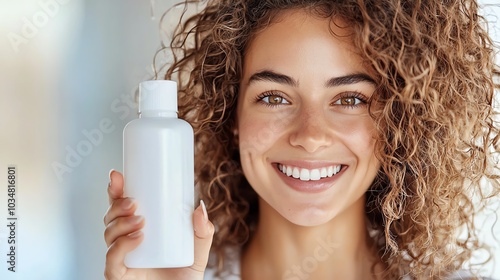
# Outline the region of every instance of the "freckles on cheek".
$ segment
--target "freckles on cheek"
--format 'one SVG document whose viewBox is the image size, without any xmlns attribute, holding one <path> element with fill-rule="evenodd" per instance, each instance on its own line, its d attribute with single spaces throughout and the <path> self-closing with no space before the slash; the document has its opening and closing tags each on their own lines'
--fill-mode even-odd
<svg viewBox="0 0 500 280">
<path fill-rule="evenodd" d="M 255 119 L 251 119 L 247 121 L 241 121 L 238 126 L 239 136 L 239 142 L 240 156 L 243 172 L 248 179 L 251 186 L 255 188 L 267 180 L 266 177 L 265 163 L 266 159 L 266 151 L 272 146 L 273 140 L 271 139 L 273 135 L 266 122 L 259 121 Z"/>
<path fill-rule="evenodd" d="M 374 125 L 371 119 L 363 120 L 365 121 L 355 120 L 350 120 L 346 119 L 342 122 L 342 125 L 337 125 L 336 129 L 343 137 L 346 144 L 358 153 L 369 155 L 369 154 L 373 154 L 374 150 L 375 143 L 375 139 L 374 135 L 375 131 Z"/>
<path fill-rule="evenodd" d="M 277 137 L 281 132 L 281 128 L 275 122 L 268 120 L 265 121 L 253 119 L 255 120 L 242 121 L 239 125 L 239 133 L 240 151 L 241 153 L 245 152 L 249 153 L 258 152 L 263 152 L 271 147 Z"/>
</svg>

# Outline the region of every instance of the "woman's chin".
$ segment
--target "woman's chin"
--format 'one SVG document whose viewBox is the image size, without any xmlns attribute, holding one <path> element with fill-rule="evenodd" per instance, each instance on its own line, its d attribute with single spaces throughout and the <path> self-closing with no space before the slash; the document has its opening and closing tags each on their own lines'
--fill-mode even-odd
<svg viewBox="0 0 500 280">
<path fill-rule="evenodd" d="M 291 209 L 287 209 L 285 213 L 282 213 L 282 216 L 291 223 L 300 226 L 309 227 L 318 226 L 324 224 L 328 222 L 332 219 L 331 214 L 320 209 L 310 209 L 295 211 Z"/>
</svg>

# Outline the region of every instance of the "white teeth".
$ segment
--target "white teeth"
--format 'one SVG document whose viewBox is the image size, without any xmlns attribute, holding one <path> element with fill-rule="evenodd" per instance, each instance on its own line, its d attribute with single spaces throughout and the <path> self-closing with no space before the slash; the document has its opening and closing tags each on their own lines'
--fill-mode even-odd
<svg viewBox="0 0 500 280">
<path fill-rule="evenodd" d="M 327 168 L 321 168 L 321 172 L 320 176 L 323 177 L 327 177 L 328 171 L 327 173 Z"/>
<path fill-rule="evenodd" d="M 309 170 L 306 169 L 302 169 L 300 173 L 300 180 L 304 181 L 308 181 L 310 178 L 310 174 Z"/>
<path fill-rule="evenodd" d="M 291 177 L 305 181 L 314 180 L 314 181 L 322 179 L 322 178 L 331 177 L 341 171 L 341 165 L 338 165 L 309 170 L 309 169 L 295 167 L 291 166 L 286 166 L 278 163 L 278 169 L 283 173 L 290 177 Z"/>
<path fill-rule="evenodd" d="M 328 178 L 329 177 L 333 176 L 334 172 L 334 168 L 335 167 L 332 166 L 328 167 L 327 174 Z"/>
<path fill-rule="evenodd" d="M 313 169 L 312 171 L 311 169 L 310 176 L 310 180 L 320 180 L 321 178 L 319 169 Z"/>
</svg>

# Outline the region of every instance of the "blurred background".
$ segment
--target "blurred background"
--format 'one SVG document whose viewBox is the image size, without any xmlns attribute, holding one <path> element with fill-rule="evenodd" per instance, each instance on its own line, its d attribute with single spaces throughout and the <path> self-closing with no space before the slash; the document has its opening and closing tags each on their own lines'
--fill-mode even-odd
<svg viewBox="0 0 500 280">
<path fill-rule="evenodd" d="M 111 168 L 122 170 L 122 131 L 125 124 L 136 116 L 134 96 L 138 83 L 151 78 L 153 57 L 160 44 L 160 40 L 169 36 L 159 32 L 159 20 L 161 13 L 178 1 L 170 0 L 0 0 L 0 183 L 0 279 L 26 279 L 77 280 L 104 279 L 103 275 L 106 246 L 103 239 L 103 216 L 108 207 L 107 193 L 108 173 Z M 9 165 L 17 165 L 17 254 L 16 273 L 7 272 L 7 251 L 8 247 L 6 170 Z M 498 4 L 498 0 L 483 0 L 483 12 L 488 18 L 492 35 L 500 43 L 500 8 L 488 4 Z M 496 225 L 493 230 L 485 230 L 482 234 L 496 250 L 497 265 L 492 263 L 484 269 L 500 280 L 500 246 L 492 235 L 500 236 L 500 225 Z M 480 217 L 480 228 L 491 229 L 494 217 Z M 167 18 L 166 24 L 174 23 L 180 11 L 173 10 L 172 17 Z"/>
</svg>

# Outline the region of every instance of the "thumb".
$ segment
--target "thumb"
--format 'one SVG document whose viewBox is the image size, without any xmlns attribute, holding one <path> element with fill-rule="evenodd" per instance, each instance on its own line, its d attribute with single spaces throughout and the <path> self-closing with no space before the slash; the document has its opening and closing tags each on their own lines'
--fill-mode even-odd
<svg viewBox="0 0 500 280">
<path fill-rule="evenodd" d="M 203 200 L 200 200 L 200 204 L 193 214 L 193 222 L 195 234 L 194 247 L 195 250 L 194 255 L 194 263 L 191 267 L 192 269 L 197 271 L 204 272 L 208 262 L 209 254 L 212 243 L 214 232 L 214 225 L 208 220 L 208 216 L 205 204 L 204 204 Z"/>
</svg>

